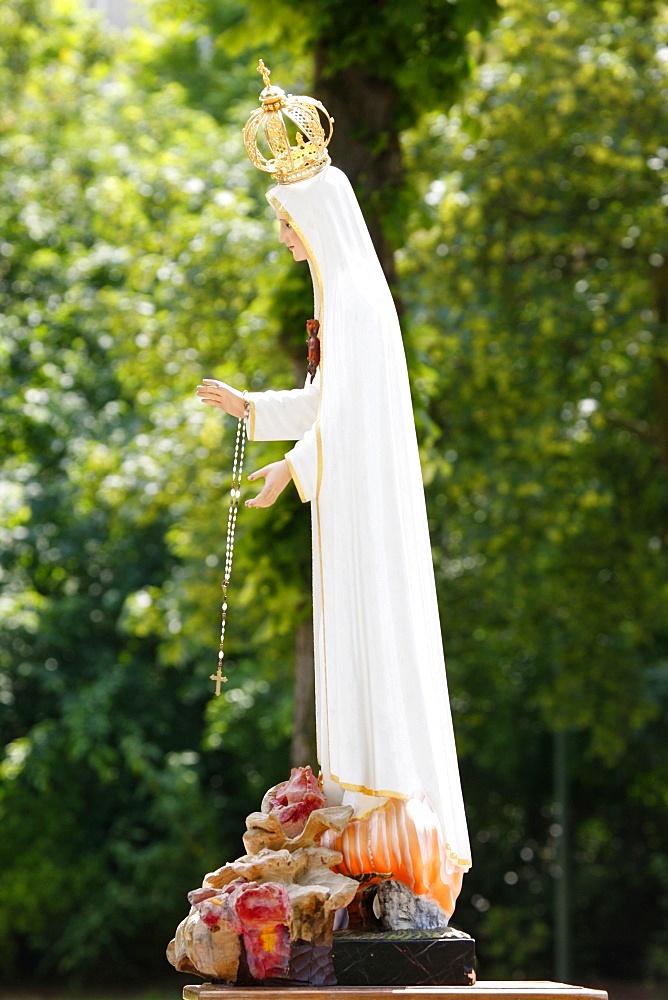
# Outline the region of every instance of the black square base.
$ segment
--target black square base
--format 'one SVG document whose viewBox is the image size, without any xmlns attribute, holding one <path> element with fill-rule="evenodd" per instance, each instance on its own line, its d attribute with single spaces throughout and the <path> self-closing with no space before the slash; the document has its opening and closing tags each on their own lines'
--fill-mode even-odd
<svg viewBox="0 0 668 1000">
<path fill-rule="evenodd" d="M 453 928 L 431 930 L 335 932 L 333 946 L 333 961 L 337 984 L 341 986 L 438 986 L 442 985 L 465 986 L 475 984 L 475 942 L 471 937 Z"/>
</svg>

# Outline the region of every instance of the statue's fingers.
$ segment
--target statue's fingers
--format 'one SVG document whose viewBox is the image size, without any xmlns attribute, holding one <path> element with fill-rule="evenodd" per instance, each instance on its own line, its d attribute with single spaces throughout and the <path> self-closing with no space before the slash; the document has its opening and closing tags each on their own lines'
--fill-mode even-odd
<svg viewBox="0 0 668 1000">
<path fill-rule="evenodd" d="M 251 482 L 259 478 L 265 478 L 269 467 L 264 467 L 259 470 L 257 470 L 249 474 L 247 478 Z"/>
</svg>

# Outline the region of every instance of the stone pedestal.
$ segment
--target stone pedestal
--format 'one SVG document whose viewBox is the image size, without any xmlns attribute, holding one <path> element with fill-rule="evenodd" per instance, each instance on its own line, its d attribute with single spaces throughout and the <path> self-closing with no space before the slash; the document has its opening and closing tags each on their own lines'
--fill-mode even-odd
<svg viewBox="0 0 668 1000">
<path fill-rule="evenodd" d="M 450 928 L 428 931 L 362 931 L 342 932 L 334 935 L 333 952 L 334 971 L 338 986 L 442 986 L 446 985 L 469 986 L 475 984 L 475 944 L 471 936 Z"/>
<path fill-rule="evenodd" d="M 604 991 L 546 981 L 494 982 L 481 981 L 474 986 L 414 987 L 337 987 L 325 988 L 303 987 L 269 987 L 243 988 L 206 984 L 184 987 L 182 1000 L 608 1000 L 608 994 Z"/>
</svg>

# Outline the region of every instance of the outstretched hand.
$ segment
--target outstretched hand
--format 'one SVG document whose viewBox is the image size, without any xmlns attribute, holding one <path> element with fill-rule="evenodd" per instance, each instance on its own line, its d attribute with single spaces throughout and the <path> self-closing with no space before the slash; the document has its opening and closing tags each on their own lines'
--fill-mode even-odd
<svg viewBox="0 0 668 1000">
<path fill-rule="evenodd" d="M 249 475 L 248 478 L 251 482 L 257 479 L 265 479 L 264 486 L 259 494 L 245 502 L 245 507 L 255 507 L 259 508 L 271 506 L 285 488 L 290 481 L 291 477 L 290 469 L 287 460 L 276 461 Z"/>
<path fill-rule="evenodd" d="M 204 378 L 196 390 L 197 396 L 204 402 L 222 409 L 236 418 L 244 417 L 245 403 L 242 393 L 223 382 L 213 379 Z"/>
</svg>

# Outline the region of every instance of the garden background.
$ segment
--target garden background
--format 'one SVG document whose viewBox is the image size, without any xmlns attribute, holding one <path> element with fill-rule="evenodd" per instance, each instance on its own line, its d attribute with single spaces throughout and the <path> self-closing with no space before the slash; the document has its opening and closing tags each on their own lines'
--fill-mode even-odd
<svg viewBox="0 0 668 1000">
<path fill-rule="evenodd" d="M 240 509 L 227 634 L 227 686 L 213 697 L 234 423 L 197 402 L 193 389 L 204 375 L 244 388 L 291 387 L 304 377 L 309 278 L 282 249 L 264 195 L 269 181 L 247 162 L 240 131 L 263 85 L 254 68 L 261 56 L 285 90 L 317 95 L 337 119 L 330 153 L 355 184 L 401 309 L 421 450 L 458 748 L 474 854 L 454 923 L 476 937 L 480 978 L 554 978 L 593 985 L 632 980 L 660 995 L 668 978 L 668 567 L 668 11 L 656 0 L 414 0 L 320 0 L 158 0 L 137 4 L 134 24 L 122 33 L 73 0 L 2 0 L 0 23 L 0 986 L 10 998 L 33 984 L 88 990 L 93 983 L 144 989 L 169 975 L 163 951 L 203 874 L 242 853 L 243 818 L 294 763 L 312 762 L 309 513 L 292 491 L 266 512 Z M 281 445 L 251 445 L 248 471 L 281 454 Z M 360 342 L 360 364 L 373 365 L 373 347 Z"/>
</svg>

